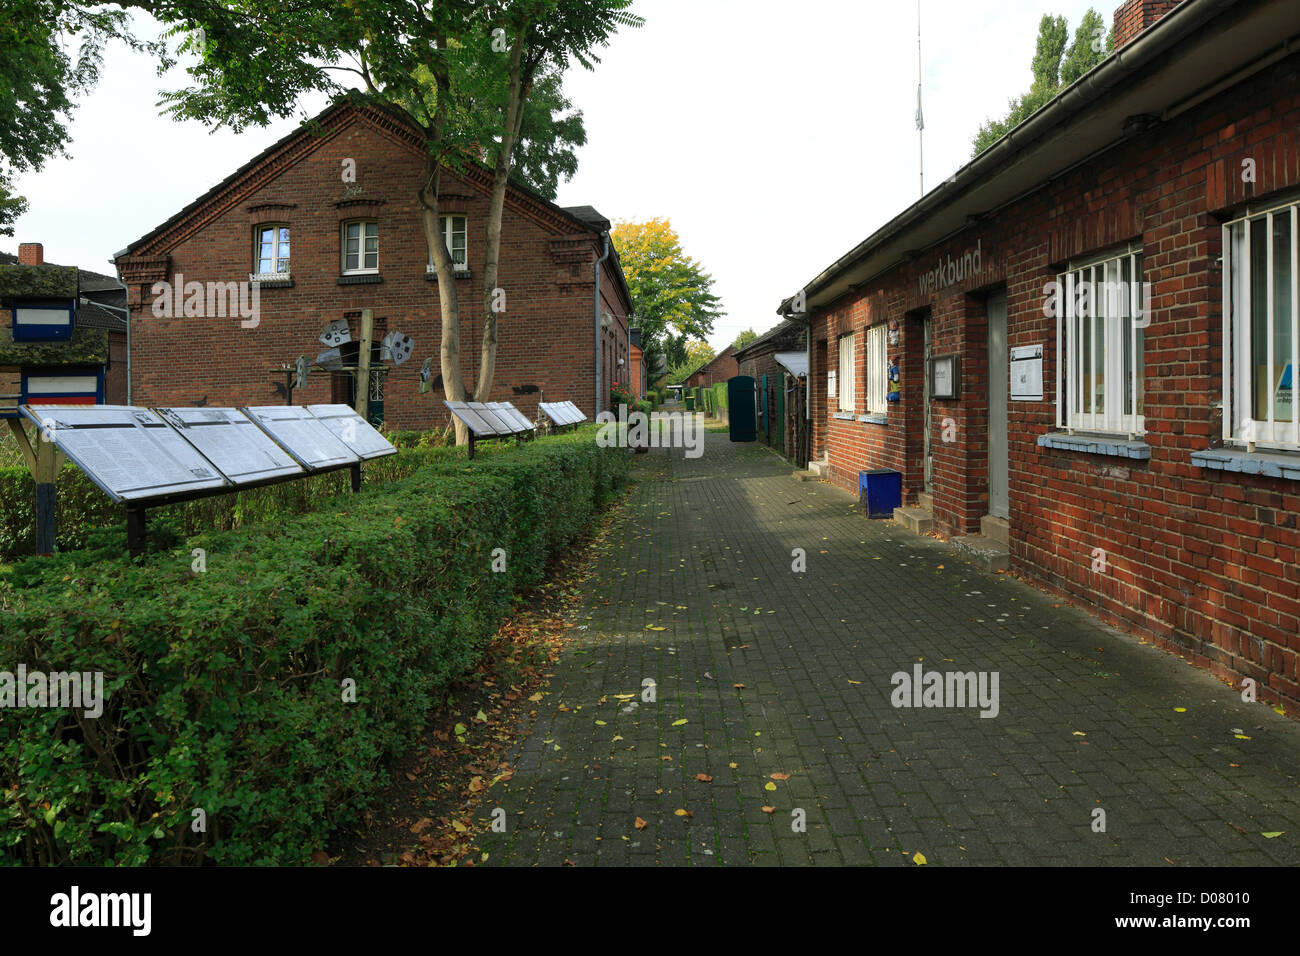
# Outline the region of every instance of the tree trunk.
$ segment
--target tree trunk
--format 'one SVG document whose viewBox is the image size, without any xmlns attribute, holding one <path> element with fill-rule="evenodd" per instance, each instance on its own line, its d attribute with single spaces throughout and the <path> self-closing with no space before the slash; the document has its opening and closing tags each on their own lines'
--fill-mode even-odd
<svg viewBox="0 0 1300 956">
<path fill-rule="evenodd" d="M 503 217 L 513 150 L 518 137 L 523 114 L 524 91 L 522 58 L 526 25 L 520 25 L 510 53 L 508 99 L 501 140 L 497 151 L 486 231 L 483 297 L 483 326 L 479 374 L 474 396 L 476 401 L 489 401 L 494 383 L 498 335 L 498 276 Z M 507 295 L 509 290 L 500 290 Z"/>
<path fill-rule="evenodd" d="M 454 264 L 444 238 L 438 207 L 438 196 L 442 165 L 442 155 L 435 150 L 427 155 L 423 189 L 419 193 L 424 231 L 437 276 L 441 318 L 441 337 L 440 362 L 444 393 L 448 401 L 464 401 L 466 397 L 459 345 L 459 313 Z M 437 98 L 430 140 L 436 144 L 443 144 L 447 124 L 450 95 L 450 78 L 445 62 L 439 56 L 430 65 L 437 87 Z M 455 427 L 457 445 L 468 445 L 468 430 L 458 417 L 451 416 Z M 445 49 L 447 42 L 444 38 L 438 38 L 438 47 Z"/>
</svg>

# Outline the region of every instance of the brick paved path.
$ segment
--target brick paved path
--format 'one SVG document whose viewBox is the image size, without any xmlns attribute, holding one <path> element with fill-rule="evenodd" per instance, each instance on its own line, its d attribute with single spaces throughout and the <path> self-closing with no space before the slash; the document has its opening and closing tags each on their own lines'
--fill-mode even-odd
<svg viewBox="0 0 1300 956">
<path fill-rule="evenodd" d="M 507 830 L 480 841 L 492 864 L 911 864 L 919 850 L 930 864 L 1300 864 L 1300 726 L 1177 659 L 1109 628 L 1008 576 L 980 573 L 940 543 L 853 513 L 854 498 L 826 484 L 793 480 L 790 466 L 758 445 L 731 445 L 724 433 L 710 433 L 702 458 L 657 450 L 637 465 L 636 484 L 590 580 L 586 625 L 557 668 L 532 729 L 516 750 L 514 779 L 494 787 L 489 804 L 506 810 Z M 904 709 L 891 705 L 891 675 L 920 662 L 925 670 L 999 672 L 999 714 L 983 719 L 974 707 Z M 793 548 L 807 551 L 807 572 L 792 572 Z M 1105 833 L 1092 831 L 1094 807 L 1105 811 Z M 654 681 L 655 702 L 640 699 L 646 679 Z M 806 814 L 806 832 L 796 832 L 794 810 Z"/>
</svg>

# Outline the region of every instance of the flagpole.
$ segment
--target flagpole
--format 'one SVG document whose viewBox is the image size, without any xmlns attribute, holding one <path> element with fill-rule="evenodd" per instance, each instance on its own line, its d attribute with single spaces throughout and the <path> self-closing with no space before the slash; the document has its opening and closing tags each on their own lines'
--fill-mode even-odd
<svg viewBox="0 0 1300 956">
<path fill-rule="evenodd" d="M 924 127 L 921 104 L 922 72 L 921 45 L 921 0 L 917 0 L 918 14 L 918 91 L 917 112 L 916 116 L 918 131 L 920 195 L 924 197 L 923 144 L 923 131 Z"/>
</svg>

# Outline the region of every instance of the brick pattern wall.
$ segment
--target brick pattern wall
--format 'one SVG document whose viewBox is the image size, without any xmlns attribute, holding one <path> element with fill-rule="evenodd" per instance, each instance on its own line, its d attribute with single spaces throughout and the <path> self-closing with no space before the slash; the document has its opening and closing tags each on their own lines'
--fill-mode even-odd
<svg viewBox="0 0 1300 956">
<path fill-rule="evenodd" d="M 1118 49 L 1135 39 L 1137 35 L 1154 24 L 1176 6 L 1180 0 L 1126 0 L 1114 12 L 1112 32 L 1114 49 Z"/>
<path fill-rule="evenodd" d="M 205 399 L 209 405 L 278 404 L 284 400 L 272 383 L 285 381 L 279 366 L 305 354 L 312 360 L 326 348 L 317 339 L 328 322 L 347 317 L 356 340 L 361 309 L 374 309 L 377 328 L 404 332 L 416 341 L 412 358 L 386 376 L 385 421 L 400 429 L 429 428 L 447 423 L 441 387 L 421 396 L 417 376 L 425 358 L 432 357 L 433 376 L 440 375 L 441 315 L 437 281 L 426 277 L 428 251 L 417 194 L 424 159 L 398 136 L 353 112 L 341 115 L 328 135 L 297 140 L 119 264 L 128 287 L 133 326 L 132 355 L 135 403 L 147 405 L 187 404 Z M 497 367 L 491 401 L 510 401 L 532 418 L 538 401 L 570 400 L 593 415 L 595 330 L 593 269 L 600 252 L 598 236 L 514 198 L 506 202 L 498 285 L 506 294 L 506 310 L 499 315 Z M 262 286 L 260 322 L 255 328 L 243 328 L 239 317 L 156 317 L 154 283 L 182 274 L 185 282 L 242 282 L 254 271 L 253 228 L 263 223 L 287 223 L 291 230 L 292 287 Z M 482 267 L 488 199 L 483 185 L 445 172 L 442 179 L 439 211 L 467 216 L 469 277 L 456 280 L 460 320 L 461 365 L 468 391 L 478 378 L 484 303 Z M 342 223 L 360 217 L 378 219 L 380 284 L 340 285 Z M 628 374 L 626 360 L 628 303 L 621 298 L 612 257 L 602 267 L 601 305 L 616 321 L 602 332 L 603 386 Z M 294 392 L 295 404 L 330 402 L 333 394 L 330 375 L 313 369 L 305 389 Z M 343 160 L 356 160 L 356 184 L 342 181 Z M 526 386 L 541 390 L 519 396 L 513 388 Z"/>
<path fill-rule="evenodd" d="M 922 482 L 921 317 L 929 312 L 935 355 L 956 352 L 962 359 L 961 399 L 933 403 L 935 523 L 946 534 L 974 531 L 987 508 L 988 430 L 985 298 L 998 287 L 1007 291 L 1008 346 L 1043 345 L 1045 400 L 1008 402 L 1009 496 L 1013 568 L 1094 609 L 1106 619 L 1176 648 L 1227 679 L 1256 678 L 1264 697 L 1300 704 L 1300 531 L 1300 485 L 1284 480 L 1200 469 L 1188 456 L 1219 442 L 1222 394 L 1220 223 L 1248 200 L 1284 194 L 1300 186 L 1300 58 L 1294 54 L 1189 112 L 1095 158 L 956 237 L 814 314 L 814 337 L 829 347 L 814 350 L 814 454 L 821 435 L 831 449 L 831 480 L 857 493 L 857 471 L 880 466 L 901 470 L 910 497 Z M 1066 261 L 1135 241 L 1142 245 L 1144 279 L 1152 284 L 1151 326 L 1145 330 L 1145 414 L 1149 462 L 1038 448 L 1036 438 L 1055 428 L 1056 321 L 1044 314 L 1044 289 Z M 902 321 L 903 402 L 890 407 L 888 426 L 834 420 L 819 362 L 838 363 L 837 337 L 876 321 Z M 979 243 L 983 270 L 942 291 L 924 292 L 918 280 L 938 262 L 956 258 Z M 1095 547 L 1107 552 L 1108 573 L 1091 570 Z M 944 417 L 956 425 L 954 443 L 939 439 Z M 1255 160 L 1255 182 L 1241 175 L 1244 159 Z M 858 393 L 864 388 L 859 357 Z"/>
</svg>

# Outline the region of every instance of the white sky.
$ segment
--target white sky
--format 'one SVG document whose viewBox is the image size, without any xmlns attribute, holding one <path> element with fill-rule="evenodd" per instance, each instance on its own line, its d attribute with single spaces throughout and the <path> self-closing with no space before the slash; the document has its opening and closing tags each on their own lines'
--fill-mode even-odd
<svg viewBox="0 0 1300 956">
<path fill-rule="evenodd" d="M 560 205 L 592 204 L 610 219 L 670 218 L 687 252 L 712 274 L 725 312 L 709 341 L 720 351 L 745 327 L 761 333 L 775 324 L 778 303 L 919 197 L 918 138 L 914 124 L 917 72 L 917 9 L 913 3 L 858 0 L 636 0 L 645 27 L 616 35 L 595 72 L 572 71 L 565 89 L 585 117 L 588 139 L 576 177 L 559 188 Z M 157 91 L 180 83 L 158 78 L 150 60 L 117 47 L 109 52 L 101 84 L 73 116 L 69 159 L 54 159 L 39 173 L 18 177 L 18 188 L 32 206 L 0 248 L 14 252 L 19 241 L 43 241 L 47 260 L 112 274 L 109 256 L 169 217 L 297 125 L 291 120 L 237 134 L 161 117 Z M 1006 100 L 1027 90 L 1039 19 L 1044 12 L 1066 15 L 1072 32 L 1089 6 L 1096 6 L 1109 26 L 1115 6 L 1081 0 L 922 0 L 926 188 L 930 190 L 969 159 L 971 139 L 983 118 L 1005 112 Z M 303 105 L 309 115 L 325 107 L 320 98 Z M 137 18 L 141 35 L 150 31 L 150 20 Z"/>
</svg>

